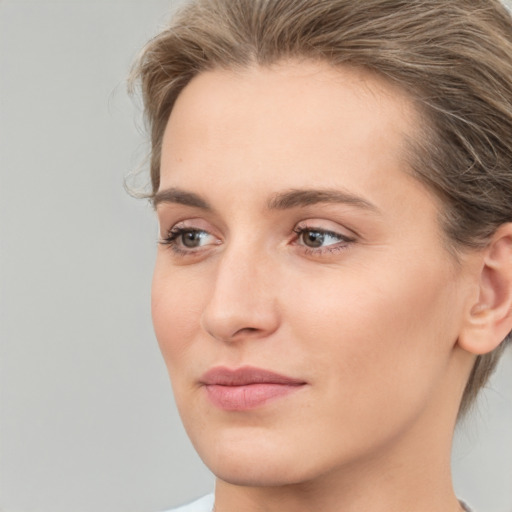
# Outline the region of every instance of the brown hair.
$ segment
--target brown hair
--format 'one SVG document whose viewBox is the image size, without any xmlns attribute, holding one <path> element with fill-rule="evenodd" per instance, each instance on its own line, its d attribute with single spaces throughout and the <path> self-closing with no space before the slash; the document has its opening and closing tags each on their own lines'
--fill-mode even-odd
<svg viewBox="0 0 512 512">
<path fill-rule="evenodd" d="M 358 66 L 379 74 L 408 92 L 418 106 L 424 122 L 422 139 L 413 142 L 411 165 L 414 174 L 440 197 L 444 205 L 441 219 L 451 250 L 483 247 L 500 224 L 512 221 L 512 18 L 499 0 L 193 0 L 185 5 L 174 18 L 172 24 L 147 44 L 133 70 L 131 84 L 140 82 L 146 114 L 151 132 L 151 198 L 159 188 L 161 147 L 164 130 L 176 98 L 193 77 L 204 71 L 216 68 L 244 68 L 254 64 L 268 66 L 284 59 L 306 59 L 321 60 L 335 66 L 349 65 Z M 466 410 L 493 370 L 510 336 L 494 352 L 478 357 L 463 396 L 461 412 Z"/>
</svg>

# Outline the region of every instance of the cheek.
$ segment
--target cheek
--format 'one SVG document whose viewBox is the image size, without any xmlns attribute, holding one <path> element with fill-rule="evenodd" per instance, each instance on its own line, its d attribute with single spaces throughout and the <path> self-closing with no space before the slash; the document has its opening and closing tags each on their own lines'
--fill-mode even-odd
<svg viewBox="0 0 512 512">
<path fill-rule="evenodd" d="M 179 273 L 166 271 L 157 261 L 153 278 L 151 296 L 151 307 L 154 330 L 163 356 L 169 371 L 175 368 L 180 368 L 199 326 L 201 311 L 201 298 L 198 293 L 201 288 L 194 285 L 192 280 L 179 278 Z"/>
<path fill-rule="evenodd" d="M 319 373 L 318 378 L 328 386 L 330 393 L 355 399 L 360 404 L 367 403 L 370 408 L 386 403 L 393 396 L 400 396 L 404 404 L 428 392 L 444 369 L 457 334 L 457 324 L 455 310 L 457 301 L 449 282 L 449 276 L 441 267 L 411 266 L 397 260 L 377 267 L 378 272 L 367 268 L 343 269 L 324 278 L 296 281 L 297 286 L 288 291 L 286 300 L 291 318 L 292 338 L 299 341 L 315 363 L 310 366 L 321 369 L 324 376 L 329 373 L 329 379 L 324 379 Z"/>
</svg>

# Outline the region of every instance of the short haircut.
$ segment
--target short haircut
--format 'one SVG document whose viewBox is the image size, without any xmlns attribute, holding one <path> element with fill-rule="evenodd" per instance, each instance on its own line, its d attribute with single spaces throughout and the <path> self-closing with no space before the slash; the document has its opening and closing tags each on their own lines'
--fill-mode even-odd
<svg viewBox="0 0 512 512">
<path fill-rule="evenodd" d="M 175 15 L 171 24 L 147 44 L 133 69 L 131 84 L 140 84 L 151 137 L 151 198 L 159 188 L 161 148 L 164 131 L 176 98 L 193 77 L 204 71 L 216 69 L 243 69 L 254 65 L 267 66 L 291 59 L 321 61 L 334 67 L 355 66 L 373 72 L 404 90 L 415 104 L 420 115 L 422 138 L 411 141 L 409 159 L 412 174 L 429 188 L 442 202 L 441 223 L 449 249 L 456 256 L 459 251 L 484 247 L 499 226 L 512 220 L 512 19 L 506 8 L 497 0 L 191 0 Z M 493 353 L 478 356 L 464 392 L 460 412 L 465 412 L 491 374 L 506 344 L 510 342 L 510 334 Z"/>
</svg>

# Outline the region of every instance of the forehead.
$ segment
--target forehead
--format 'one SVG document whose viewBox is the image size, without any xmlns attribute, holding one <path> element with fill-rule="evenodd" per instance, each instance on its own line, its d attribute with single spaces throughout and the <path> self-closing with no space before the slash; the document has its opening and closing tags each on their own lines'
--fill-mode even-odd
<svg viewBox="0 0 512 512">
<path fill-rule="evenodd" d="M 372 112 L 375 124 L 387 117 L 389 122 L 395 124 L 399 119 L 404 120 L 414 115 L 415 111 L 410 95 L 402 89 L 379 75 L 368 70 L 347 65 L 335 68 L 325 62 L 299 61 L 285 61 L 269 66 L 254 66 L 237 70 L 217 69 L 203 72 L 193 78 L 180 94 L 171 113 L 169 124 L 183 121 L 182 114 L 184 109 L 187 120 L 195 116 L 202 118 L 206 112 L 211 119 L 218 117 L 225 119 L 234 114 L 241 122 L 242 109 L 247 106 L 248 98 L 253 111 L 257 111 L 259 118 L 269 121 L 276 118 L 284 111 L 296 114 L 296 122 L 300 116 L 308 124 L 318 121 L 325 121 L 325 115 L 334 118 L 340 114 L 344 117 L 358 109 L 365 103 Z M 326 103 L 329 103 L 329 109 L 325 110 Z"/>
<path fill-rule="evenodd" d="M 321 181 L 324 186 L 334 186 L 350 182 L 349 174 L 358 176 L 352 187 L 362 186 L 368 192 L 383 185 L 383 180 L 387 180 L 386 169 L 407 171 L 407 140 L 415 135 L 418 117 L 412 101 L 405 92 L 369 72 L 351 67 L 335 68 L 323 63 L 307 62 L 285 62 L 269 67 L 253 67 L 239 71 L 215 70 L 202 73 L 193 79 L 178 97 L 164 133 L 161 166 L 161 188 L 181 185 L 180 181 L 190 182 L 196 175 L 209 186 L 221 184 L 224 174 L 233 183 L 240 174 L 249 173 L 254 187 L 270 183 L 285 186 L 308 186 Z"/>
</svg>

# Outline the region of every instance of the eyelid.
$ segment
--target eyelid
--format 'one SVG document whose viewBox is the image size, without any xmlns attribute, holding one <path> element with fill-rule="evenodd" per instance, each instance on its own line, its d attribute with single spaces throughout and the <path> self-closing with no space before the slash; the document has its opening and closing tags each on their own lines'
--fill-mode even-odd
<svg viewBox="0 0 512 512">
<path fill-rule="evenodd" d="M 323 235 L 329 237 L 336 239 L 341 243 L 347 243 L 356 241 L 353 237 L 349 237 L 340 233 L 334 232 L 336 231 L 327 230 L 319 228 L 311 227 L 313 228 L 298 228 L 293 231 L 298 235 L 298 237 L 304 233 L 310 232 L 311 233 L 318 233 Z M 329 246 L 336 245 L 334 244 L 329 244 Z"/>
<path fill-rule="evenodd" d="M 353 231 L 338 224 L 324 219 L 310 219 L 297 223 L 293 231 L 296 235 L 292 241 L 292 245 L 298 247 L 302 252 L 308 256 L 314 256 L 318 257 L 327 256 L 342 251 L 348 250 L 356 241 L 356 236 Z M 316 247 L 307 245 L 303 240 L 301 244 L 301 238 L 303 234 L 308 232 L 313 233 L 317 233 L 336 239 L 335 243 L 331 243 L 326 245 L 321 245 Z"/>
<path fill-rule="evenodd" d="M 347 239 L 351 239 L 359 238 L 359 234 L 357 232 L 350 228 L 337 222 L 320 218 L 312 218 L 297 222 L 294 231 L 299 230 L 309 230 L 313 231 L 315 230 L 336 235 Z"/>
<path fill-rule="evenodd" d="M 185 217 L 181 218 L 168 218 L 170 219 L 162 218 L 159 227 L 161 236 L 165 236 L 174 229 L 186 229 L 202 231 L 206 231 L 212 233 L 214 230 L 211 224 L 202 218 L 196 217 L 191 218 L 189 217 Z"/>
<path fill-rule="evenodd" d="M 170 228 L 164 231 L 161 225 L 160 229 L 161 233 L 160 235 L 159 244 L 166 246 L 177 256 L 191 256 L 189 257 L 199 256 L 206 252 L 214 246 L 222 244 L 221 237 L 217 235 L 211 225 L 200 218 L 193 219 L 186 219 L 173 223 Z M 183 236 L 187 233 L 200 233 L 205 234 L 199 239 L 211 238 L 211 241 L 197 246 L 187 247 L 184 243 Z"/>
</svg>

